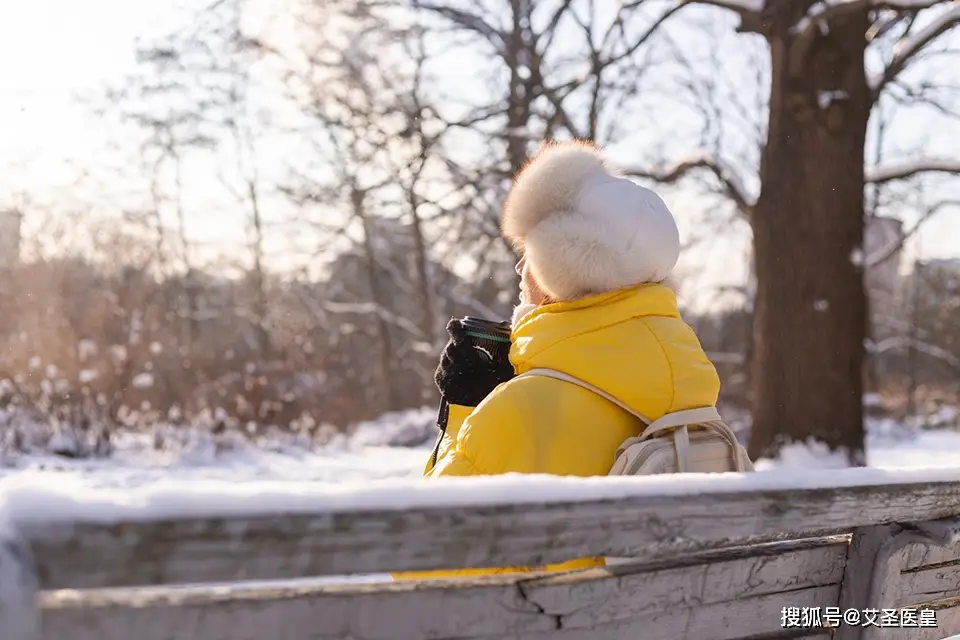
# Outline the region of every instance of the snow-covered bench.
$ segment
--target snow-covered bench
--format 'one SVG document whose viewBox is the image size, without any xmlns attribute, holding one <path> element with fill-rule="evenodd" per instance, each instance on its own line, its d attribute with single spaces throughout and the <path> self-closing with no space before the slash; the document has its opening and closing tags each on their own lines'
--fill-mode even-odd
<svg viewBox="0 0 960 640">
<path fill-rule="evenodd" d="M 505 477 L 443 482 L 399 481 L 364 488 L 241 484 L 221 488 L 171 486 L 131 493 L 56 491 L 0 484 L 7 524 L 0 550 L 0 639 L 5 640 L 245 640 L 485 638 L 721 640 L 737 638 L 869 638 L 940 639 L 960 632 L 960 549 L 956 536 L 960 514 L 960 471 L 895 472 L 861 469 L 847 471 L 581 480 L 534 477 Z M 297 583 L 140 589 L 130 587 L 279 579 L 457 567 L 547 563 L 596 554 L 634 558 L 628 562 L 572 574 L 494 576 L 450 582 Z M 845 618 L 833 634 L 824 627 L 837 615 Z"/>
</svg>

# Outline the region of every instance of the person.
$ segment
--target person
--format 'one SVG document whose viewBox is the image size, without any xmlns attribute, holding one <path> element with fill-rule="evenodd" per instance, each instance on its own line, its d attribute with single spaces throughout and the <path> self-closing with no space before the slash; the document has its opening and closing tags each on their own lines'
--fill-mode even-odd
<svg viewBox="0 0 960 640">
<path fill-rule="evenodd" d="M 579 378 L 604 391 L 650 419 L 685 409 L 715 406 L 720 379 L 691 327 L 682 320 L 670 278 L 680 253 L 679 232 L 671 212 L 658 195 L 617 173 L 590 142 L 547 142 L 517 176 L 504 205 L 501 230 L 522 255 L 516 269 L 520 277 L 520 302 L 513 312 L 509 362 L 489 363 L 467 344 L 457 322 L 447 324 L 450 335 L 434 380 L 449 405 L 448 422 L 434 462 L 428 462 L 424 475 L 428 478 L 493 475 L 505 473 L 604 476 L 611 469 L 617 448 L 629 437 L 637 436 L 645 427 L 634 416 L 597 394 L 563 380 L 540 376 L 514 377 L 533 368 L 551 368 Z M 604 565 L 603 558 L 587 558 L 544 567 L 516 567 L 401 574 L 398 578 L 452 577 L 489 573 L 568 570 Z"/>
</svg>

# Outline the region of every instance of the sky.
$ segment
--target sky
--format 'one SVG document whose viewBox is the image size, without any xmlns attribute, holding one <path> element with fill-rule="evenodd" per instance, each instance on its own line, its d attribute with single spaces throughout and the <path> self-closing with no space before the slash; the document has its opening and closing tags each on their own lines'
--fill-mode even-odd
<svg viewBox="0 0 960 640">
<path fill-rule="evenodd" d="M 28 2 L 0 2 L 0 169 L 5 177 L 0 186 L 0 206 L 14 202 L 24 188 L 55 195 L 76 181 L 76 167 L 64 163 L 64 157 L 93 168 L 101 160 L 108 129 L 75 97 L 79 94 L 95 94 L 104 83 L 116 82 L 135 68 L 134 49 L 138 38 L 150 38 L 174 27 L 182 16 L 181 6 L 192 1 L 160 2 L 145 0 L 32 0 Z M 707 274 L 689 293 L 692 299 L 707 294 L 719 284 L 742 285 L 747 274 L 743 260 L 749 241 L 745 225 L 740 225 L 732 232 L 703 231 L 702 221 L 714 203 L 687 193 L 665 190 L 665 198 L 677 215 L 683 236 L 708 235 L 695 254 L 683 257 L 681 270 Z M 960 255 L 960 212 L 953 209 L 930 221 L 908 248 L 907 262 L 916 254 L 927 258 Z M 189 212 L 191 235 L 203 242 L 243 242 L 242 225 L 203 205 L 203 179 L 196 174 L 193 185 L 195 201 Z M 468 60 L 447 57 L 446 62 L 455 72 L 447 91 L 467 95 L 478 90 L 472 74 L 464 72 Z M 918 140 L 919 151 L 941 148 L 948 141 L 943 137 Z M 908 138 L 913 125 L 907 124 Z M 624 160 L 624 150 L 616 150 Z"/>
<path fill-rule="evenodd" d="M 0 2 L 0 125 L 3 129 L 2 152 L 7 160 L 25 157 L 39 163 L 37 181 L 56 180 L 55 159 L 61 154 L 87 150 L 98 140 L 96 127 L 91 128 L 81 105 L 76 103 L 75 94 L 95 88 L 103 82 L 114 80 L 133 68 L 135 38 L 159 32 L 172 25 L 176 14 L 169 3 L 144 0 L 32 0 L 28 2 Z"/>
</svg>

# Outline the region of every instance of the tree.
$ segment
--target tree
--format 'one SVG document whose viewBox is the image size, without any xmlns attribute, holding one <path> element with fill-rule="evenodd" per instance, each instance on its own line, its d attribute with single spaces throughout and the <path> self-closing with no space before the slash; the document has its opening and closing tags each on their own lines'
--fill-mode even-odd
<svg viewBox="0 0 960 640">
<path fill-rule="evenodd" d="M 922 48 L 960 20 L 960 12 L 951 6 L 927 29 L 914 33 L 909 27 L 894 49 L 896 53 L 878 78 L 868 78 L 865 69 L 867 34 L 890 21 L 890 8 L 898 18 L 912 22 L 909 13 L 889 4 L 864 1 L 825 4 L 803 0 L 768 4 L 760 12 L 742 10 L 743 26 L 759 32 L 769 43 L 771 58 L 771 88 L 766 139 L 760 161 L 761 192 L 751 212 L 758 285 L 756 317 L 756 401 L 749 449 L 752 456 L 775 454 L 784 441 L 803 441 L 810 437 L 847 452 L 852 465 L 864 464 L 862 377 L 867 308 L 863 284 L 864 185 L 895 179 L 903 175 L 944 168 L 960 171 L 960 163 L 920 162 L 899 171 L 878 169 L 865 174 L 865 143 L 871 111 L 884 90 L 894 82 Z"/>
<path fill-rule="evenodd" d="M 624 133 L 625 120 L 619 117 L 626 110 L 635 116 L 638 109 L 632 106 L 639 87 L 657 58 L 645 46 L 661 24 L 676 8 L 651 25 L 633 20 L 637 2 L 620 3 L 612 20 L 606 21 L 596 2 L 512 0 L 476 3 L 441 0 L 398 0 L 397 4 L 413 9 L 416 21 L 428 34 L 429 49 L 438 60 L 463 48 L 462 37 L 482 55 L 487 67 L 477 81 L 484 83 L 486 97 L 465 107 L 452 101 L 436 101 L 437 110 L 452 131 L 468 135 L 468 140 L 491 150 L 482 157 L 464 161 L 455 150 L 448 161 L 457 165 L 457 179 L 463 190 L 472 193 L 467 210 L 480 212 L 474 228 L 486 236 L 478 240 L 466 233 L 460 245 L 481 247 L 477 278 L 490 278 L 505 291 L 515 291 L 518 282 L 512 268 L 513 248 L 500 238 L 498 226 L 500 207 L 513 176 L 522 168 L 537 141 L 561 135 L 613 143 Z"/>
<path fill-rule="evenodd" d="M 703 0 L 662 4 L 644 29 L 624 27 L 630 19 L 657 5 L 649 1 L 621 3 L 606 31 L 598 27 L 596 2 L 504 0 L 499 9 L 450 2 L 411 0 L 411 7 L 443 18 L 455 27 L 478 35 L 509 68 L 507 137 L 536 120 L 537 110 L 550 106 L 542 134 L 564 133 L 605 142 L 600 122 L 603 107 L 637 86 L 626 82 L 650 67 L 646 45 L 686 6 L 707 5 L 735 12 L 740 18 L 739 32 L 765 41 L 769 84 L 755 178 L 744 175 L 743 162 L 728 162 L 717 144 L 672 164 L 630 167 L 635 175 L 672 183 L 694 172 L 706 170 L 751 226 L 756 276 L 755 321 L 755 402 L 749 450 L 753 457 L 775 455 L 784 443 L 812 438 L 846 452 L 852 465 L 863 464 L 862 373 L 867 310 L 863 284 L 864 188 L 930 172 L 960 172 L 960 159 L 928 159 L 883 167 L 865 167 L 865 146 L 872 109 L 890 93 L 907 93 L 915 102 L 932 93 L 924 83 L 910 87 L 907 76 L 944 33 L 960 22 L 960 6 L 956 2 L 900 0 Z M 589 62 L 586 72 L 563 85 L 547 66 L 562 20 L 570 20 L 586 34 L 580 50 Z M 868 45 L 886 62 L 877 74 L 866 73 Z M 509 146 L 509 170 L 515 170 L 528 144 Z M 584 106 L 569 98 L 577 93 L 589 96 Z M 631 64 L 631 73 L 617 72 L 617 65 Z M 745 184 L 760 184 L 756 196 Z"/>
</svg>

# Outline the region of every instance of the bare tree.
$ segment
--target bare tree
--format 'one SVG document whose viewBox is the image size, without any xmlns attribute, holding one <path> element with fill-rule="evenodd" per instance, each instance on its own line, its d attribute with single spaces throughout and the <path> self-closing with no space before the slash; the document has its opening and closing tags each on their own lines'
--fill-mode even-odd
<svg viewBox="0 0 960 640">
<path fill-rule="evenodd" d="M 757 54 L 755 80 L 770 87 L 756 110 L 760 118 L 743 136 L 755 149 L 736 159 L 721 129 L 731 113 L 718 110 L 715 76 L 724 71 L 716 54 L 708 76 L 679 85 L 706 122 L 699 150 L 671 163 L 636 164 L 629 169 L 636 175 L 670 183 L 706 170 L 751 228 L 756 279 L 754 310 L 755 359 L 755 406 L 750 451 L 754 457 L 775 455 L 784 443 L 814 438 L 846 452 L 852 465 L 864 464 L 862 390 L 867 311 L 863 282 L 863 243 L 866 185 L 879 186 L 923 174 L 957 172 L 960 160 L 923 157 L 910 162 L 866 167 L 867 126 L 875 106 L 889 94 L 914 103 L 925 102 L 950 115 L 950 102 L 939 87 L 909 82 L 928 51 L 960 20 L 954 1 L 834 0 L 703 0 L 695 2 L 625 2 L 610 8 L 590 0 L 503 0 L 478 4 L 448 0 L 401 0 L 359 3 L 368 13 L 384 6 L 409 10 L 439 42 L 453 48 L 451 33 L 466 36 L 476 52 L 495 63 L 491 100 L 455 116 L 443 116 L 450 126 L 481 134 L 486 145 L 504 150 L 471 167 L 488 179 L 484 189 L 487 201 L 499 202 L 507 181 L 525 162 L 534 140 L 559 135 L 588 138 L 607 144 L 618 141 L 616 122 L 637 98 L 642 79 L 650 83 L 650 70 L 669 65 L 686 78 L 702 60 L 693 60 L 668 27 L 686 14 L 679 24 L 690 24 L 720 8 L 740 17 L 739 31 Z M 878 73 L 867 73 L 867 47 L 877 50 L 885 65 Z M 465 162 L 458 167 L 459 176 L 470 175 Z M 751 74 L 742 74 L 733 81 L 743 83 Z"/>
<path fill-rule="evenodd" d="M 665 181 L 673 181 L 695 170 L 709 170 L 751 224 L 757 280 L 755 331 L 756 338 L 754 427 L 751 432 L 750 453 L 755 457 L 775 454 L 784 443 L 814 438 L 846 452 L 852 465 L 863 464 L 862 369 L 867 310 L 863 286 L 864 185 L 902 180 L 917 174 L 960 171 L 960 159 L 921 158 L 898 164 L 865 169 L 865 142 L 871 110 L 886 93 L 899 86 L 905 70 L 919 64 L 923 52 L 960 21 L 955 2 L 904 3 L 861 0 L 842 2 L 800 0 L 765 2 L 705 0 L 701 2 L 669 4 L 654 22 L 655 29 L 684 7 L 698 4 L 721 7 L 740 15 L 739 32 L 763 36 L 769 50 L 770 90 L 757 180 L 761 188 L 755 197 L 745 186 L 742 170 L 711 148 L 669 166 L 635 169 L 635 173 Z M 867 76 L 864 56 L 871 41 L 892 47 L 883 71 Z M 650 2 L 621 5 L 634 11 Z M 928 11 L 932 13 L 924 22 L 917 17 Z"/>
<path fill-rule="evenodd" d="M 339 309 L 364 318 L 359 324 L 361 332 L 373 331 L 377 345 L 370 401 L 389 409 L 405 405 L 400 389 L 403 350 L 410 338 L 397 339 L 398 326 L 406 334 L 411 327 L 421 340 L 432 342 L 433 317 L 428 261 L 422 214 L 424 199 L 419 185 L 430 158 L 429 107 L 420 103 L 417 86 L 418 65 L 408 68 L 403 59 L 395 67 L 384 63 L 389 27 L 376 16 L 358 14 L 354 4 L 347 2 L 321 7 L 304 6 L 298 24 L 308 42 L 299 59 L 284 58 L 288 68 L 284 80 L 289 98 L 310 116 L 301 133 L 310 145 L 312 161 L 305 166 L 291 166 L 292 181 L 284 191 L 307 210 L 313 209 L 320 217 L 313 226 L 328 247 L 330 234 L 360 238 L 353 245 L 361 254 L 368 300 L 330 300 L 327 309 Z M 406 328 L 393 303 L 392 287 L 409 287 L 409 274 L 394 272 L 384 249 L 398 240 L 390 233 L 383 234 L 379 220 L 403 218 L 404 208 L 409 213 L 411 234 L 416 248 L 414 280 L 423 307 L 418 323 Z M 337 36 L 349 39 L 349 44 L 327 37 L 332 7 L 353 15 L 352 24 Z M 354 323 L 343 323 L 353 331 Z"/>
<path fill-rule="evenodd" d="M 484 246 L 502 242 L 498 232 L 499 206 L 511 179 L 527 160 L 538 141 L 557 136 L 589 138 L 605 144 L 618 141 L 628 127 L 624 113 L 636 115 L 637 92 L 657 58 L 654 48 L 644 48 L 668 15 L 651 22 L 635 19 L 634 3 L 620 3 L 611 21 L 599 2 L 514 0 L 474 3 L 445 0 L 398 0 L 397 5 L 411 8 L 416 21 L 426 29 L 435 57 L 441 61 L 445 53 L 464 48 L 457 38 L 474 47 L 488 64 L 478 82 L 486 82 L 488 99 L 475 101 L 467 109 L 447 106 L 458 101 L 452 96 L 437 103 L 443 117 L 451 129 L 471 132 L 476 142 L 492 150 L 481 161 L 471 160 L 469 169 L 461 163 L 456 172 L 465 191 L 473 191 L 468 209 L 477 213 L 479 237 L 463 234 L 462 246 Z M 504 291 L 516 288 L 515 276 L 506 266 L 514 249 L 503 242 L 495 254 L 485 250 L 477 277 L 485 279 L 488 265 L 496 272 L 490 274 Z M 452 152 L 447 162 L 457 163 L 458 153 Z"/>
</svg>

